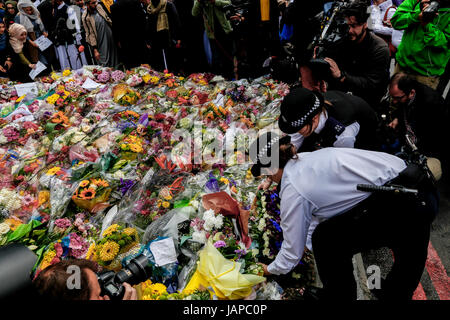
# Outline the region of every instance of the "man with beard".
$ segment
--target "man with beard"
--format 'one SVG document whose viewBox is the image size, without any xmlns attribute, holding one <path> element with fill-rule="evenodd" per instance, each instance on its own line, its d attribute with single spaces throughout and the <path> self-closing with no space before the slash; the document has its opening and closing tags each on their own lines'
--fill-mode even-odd
<svg viewBox="0 0 450 320">
<path fill-rule="evenodd" d="M 405 142 L 405 135 L 408 135 L 418 148 L 420 152 L 428 156 L 438 157 L 441 161 L 445 154 L 448 134 L 446 129 L 448 122 L 448 110 L 446 110 L 443 99 L 436 91 L 423 84 L 419 83 L 412 77 L 404 73 L 396 73 L 392 78 L 389 89 L 392 104 L 396 109 L 393 114 L 393 119 L 389 126 L 395 129 L 398 133 L 400 138 Z"/>
<path fill-rule="evenodd" d="M 343 12 L 348 28 L 348 35 L 343 40 L 336 43 L 326 50 L 324 54 L 326 58 L 324 60 L 328 62 L 330 66 L 331 78 L 329 82 L 329 89 L 350 92 L 362 98 L 367 102 L 376 110 L 381 99 L 385 94 L 389 80 L 389 67 L 390 59 L 388 46 L 386 42 L 368 30 L 367 24 L 367 20 L 369 16 L 367 12 L 367 5 L 362 1 L 354 1 Z"/>
</svg>

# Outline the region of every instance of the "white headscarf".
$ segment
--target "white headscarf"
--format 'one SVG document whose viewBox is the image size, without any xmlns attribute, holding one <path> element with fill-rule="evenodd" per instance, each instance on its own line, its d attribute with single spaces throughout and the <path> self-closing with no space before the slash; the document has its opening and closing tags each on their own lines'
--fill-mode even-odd
<svg viewBox="0 0 450 320">
<path fill-rule="evenodd" d="M 40 18 L 40 14 L 39 12 L 34 5 L 30 0 L 19 0 L 17 7 L 20 14 L 19 15 L 20 21 L 19 23 L 25 27 L 28 33 L 29 32 L 33 32 L 34 30 L 33 24 L 30 20 L 34 21 L 38 24 L 41 31 L 43 33 L 45 29 L 42 22 Z M 22 9 L 26 7 L 31 7 L 33 10 L 33 14 L 29 15 Z"/>
<path fill-rule="evenodd" d="M 24 42 L 27 40 L 22 41 L 18 39 L 21 34 L 26 31 L 25 27 L 20 24 L 15 23 L 11 24 L 8 31 L 10 36 L 9 42 L 15 53 L 19 53 L 23 51 Z"/>
</svg>

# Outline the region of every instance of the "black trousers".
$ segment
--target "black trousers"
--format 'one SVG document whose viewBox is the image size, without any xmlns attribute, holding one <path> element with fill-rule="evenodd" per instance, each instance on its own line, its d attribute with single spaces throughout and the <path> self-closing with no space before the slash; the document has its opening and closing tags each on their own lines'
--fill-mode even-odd
<svg viewBox="0 0 450 320">
<path fill-rule="evenodd" d="M 401 195 L 381 194 L 373 194 L 353 209 L 343 214 L 331 218 L 318 225 L 313 234 L 312 239 L 313 250 L 320 278 L 324 286 L 324 299 L 343 300 L 356 300 L 356 284 L 353 273 L 352 256 L 363 251 L 385 247 L 391 248 L 394 254 L 394 264 L 385 281 L 381 282 L 381 299 L 389 299 L 406 300 L 411 299 L 413 294 L 419 283 L 427 258 L 427 250 L 430 234 L 430 225 L 437 212 L 438 202 L 438 194 L 433 191 L 428 191 L 419 194 L 419 198 Z"/>
</svg>

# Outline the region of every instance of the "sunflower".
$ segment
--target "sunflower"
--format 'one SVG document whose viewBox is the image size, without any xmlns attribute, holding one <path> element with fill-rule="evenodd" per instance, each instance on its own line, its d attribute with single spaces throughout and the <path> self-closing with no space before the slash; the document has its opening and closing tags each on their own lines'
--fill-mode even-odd
<svg viewBox="0 0 450 320">
<path fill-rule="evenodd" d="M 129 145 L 131 150 L 132 151 L 136 153 L 140 153 L 144 150 L 143 149 L 140 144 L 134 143 Z"/>
<path fill-rule="evenodd" d="M 14 231 L 19 226 L 24 223 L 21 220 L 13 218 L 10 218 L 3 221 L 8 224 L 10 227 L 10 229 Z"/>
<path fill-rule="evenodd" d="M 95 253 L 94 255 L 96 248 L 96 247 L 95 243 L 92 243 L 89 248 L 86 255 L 86 259 L 89 260 L 90 260 L 91 257 L 95 259 Z"/>
<path fill-rule="evenodd" d="M 99 179 L 95 181 L 95 184 L 100 187 L 108 187 L 109 185 L 107 181 L 105 180 Z"/>
<path fill-rule="evenodd" d="M 84 180 L 80 183 L 79 187 L 82 187 L 83 188 L 89 185 L 89 180 Z"/>
<path fill-rule="evenodd" d="M 123 229 L 125 230 L 123 231 L 126 235 L 131 236 L 135 234 L 136 234 L 137 230 L 136 232 L 136 229 L 132 228 L 125 228 L 127 229 Z"/>
<path fill-rule="evenodd" d="M 113 241 L 108 241 L 101 247 L 99 255 L 101 260 L 104 261 L 110 261 L 114 259 L 118 253 L 120 249 L 120 245 Z"/>
<path fill-rule="evenodd" d="M 118 224 L 114 224 L 110 226 L 103 232 L 102 236 L 105 237 L 109 236 L 110 235 L 118 230 L 120 226 Z"/>
<path fill-rule="evenodd" d="M 153 294 L 160 295 L 166 292 L 167 288 L 164 284 L 158 283 L 156 283 L 149 286 L 148 289 L 150 289 L 152 295 Z"/>
<path fill-rule="evenodd" d="M 80 198 L 89 200 L 94 198 L 96 193 L 95 194 L 95 190 L 91 188 L 90 188 L 82 191 L 79 196 Z"/>
<path fill-rule="evenodd" d="M 41 191 L 40 193 L 39 191 L 38 200 L 39 204 L 38 205 L 39 207 L 45 203 L 48 202 L 50 195 L 49 191 Z"/>
<path fill-rule="evenodd" d="M 53 168 L 47 171 L 47 175 L 52 176 L 58 173 L 61 169 L 60 167 L 53 167 Z"/>
</svg>

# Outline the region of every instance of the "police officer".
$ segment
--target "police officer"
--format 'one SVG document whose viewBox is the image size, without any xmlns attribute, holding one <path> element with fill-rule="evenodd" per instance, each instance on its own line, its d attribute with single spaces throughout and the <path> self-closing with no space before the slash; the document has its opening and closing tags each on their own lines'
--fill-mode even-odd
<svg viewBox="0 0 450 320">
<path fill-rule="evenodd" d="M 378 149 L 375 133 L 378 125 L 377 116 L 373 109 L 361 98 L 338 91 L 314 92 L 304 88 L 296 87 L 283 100 L 281 107 L 281 114 L 278 121 L 280 130 L 292 135 L 292 142 L 298 151 L 311 151 L 326 147 L 338 147 L 359 148 L 373 150 Z"/>
<path fill-rule="evenodd" d="M 356 285 L 352 268 L 352 256 L 358 252 L 388 246 L 394 251 L 395 261 L 391 271 L 382 285 L 380 299 L 410 299 L 420 280 L 426 261 L 431 222 L 436 214 L 438 201 L 434 187 L 416 165 L 407 165 L 402 159 L 386 153 L 348 148 L 324 148 L 314 152 L 296 153 L 288 135 L 282 138 L 274 133 L 269 132 L 260 136 L 251 146 L 250 155 L 255 164 L 250 169 L 254 176 L 266 175 L 280 187 L 281 209 L 281 227 L 283 231 L 283 242 L 280 250 L 274 261 L 268 265 L 263 265 L 265 275 L 278 275 L 288 273 L 300 262 L 308 235 L 308 229 L 314 216 L 321 221 L 312 234 L 312 245 L 319 275 L 324 287 L 319 297 L 326 299 L 356 299 Z M 407 193 L 373 193 L 357 190 L 357 184 L 367 184 L 380 186 L 393 183 L 418 189 L 418 196 Z"/>
</svg>

